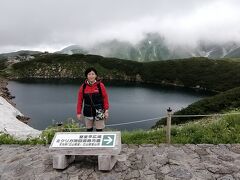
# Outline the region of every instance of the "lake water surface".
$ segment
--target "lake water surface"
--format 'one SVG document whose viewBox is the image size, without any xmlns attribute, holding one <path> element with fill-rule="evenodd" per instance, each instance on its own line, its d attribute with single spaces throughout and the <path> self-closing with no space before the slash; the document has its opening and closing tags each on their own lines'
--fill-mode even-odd
<svg viewBox="0 0 240 180">
<path fill-rule="evenodd" d="M 110 109 L 110 117 L 106 124 L 124 123 L 129 122 L 155 118 L 157 117 L 166 116 L 166 110 L 169 106 L 175 111 L 179 110 L 200 99 L 210 95 L 210 94 L 182 88 L 164 87 L 157 85 L 151 85 L 131 83 L 121 82 L 104 82 L 109 95 Z M 76 110 L 77 93 L 80 86 L 83 81 L 81 80 L 60 80 L 29 80 L 27 81 L 10 81 L 8 87 L 12 95 L 17 96 L 13 101 L 17 104 L 17 108 L 26 116 L 31 118 L 29 125 L 37 129 L 43 130 L 54 122 L 63 122 L 70 118 L 77 119 L 75 114 Z M 111 127 L 120 130 L 147 129 L 154 125 L 157 120 L 150 121 L 132 124 Z"/>
</svg>

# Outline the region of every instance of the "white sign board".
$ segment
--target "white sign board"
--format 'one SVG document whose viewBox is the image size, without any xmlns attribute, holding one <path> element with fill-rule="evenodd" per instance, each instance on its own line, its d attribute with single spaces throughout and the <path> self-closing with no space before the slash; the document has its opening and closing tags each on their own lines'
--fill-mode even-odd
<svg viewBox="0 0 240 180">
<path fill-rule="evenodd" d="M 77 133 L 57 133 L 52 141 L 51 146 L 53 148 L 60 148 L 79 147 L 115 147 L 116 135 L 115 133 L 107 133 L 102 134 L 98 133 L 94 134 L 95 133 L 79 133 L 75 132 Z"/>
</svg>

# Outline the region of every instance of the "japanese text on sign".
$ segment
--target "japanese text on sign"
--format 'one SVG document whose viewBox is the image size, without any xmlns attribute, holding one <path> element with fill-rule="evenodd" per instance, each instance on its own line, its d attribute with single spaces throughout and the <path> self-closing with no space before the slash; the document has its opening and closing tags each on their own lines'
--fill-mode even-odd
<svg viewBox="0 0 240 180">
<path fill-rule="evenodd" d="M 57 135 L 53 141 L 52 146 L 53 147 L 94 147 L 114 147 L 115 145 L 116 134 L 79 134 L 75 133 L 77 134 L 57 134 Z"/>
</svg>

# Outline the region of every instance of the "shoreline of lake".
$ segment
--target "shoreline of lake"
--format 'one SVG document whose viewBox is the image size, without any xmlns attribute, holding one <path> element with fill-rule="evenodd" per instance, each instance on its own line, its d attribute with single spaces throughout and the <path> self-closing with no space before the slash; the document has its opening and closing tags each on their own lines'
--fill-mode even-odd
<svg viewBox="0 0 240 180">
<path fill-rule="evenodd" d="M 11 95 L 11 93 L 7 87 L 8 83 L 8 79 L 0 77 L 0 96 L 1 96 L 11 104 L 11 105 L 16 106 L 16 104 L 11 100 L 14 99 L 15 97 Z"/>
<path fill-rule="evenodd" d="M 12 95 L 7 86 L 8 86 L 8 82 L 9 80 L 5 78 L 0 77 L 0 96 L 1 96 L 9 103 L 14 107 L 16 108 L 16 103 L 13 102 L 13 99 L 16 97 Z M 31 119 L 32 118 L 25 116 L 17 116 L 17 119 L 20 121 L 25 123 L 26 125 Z"/>
<path fill-rule="evenodd" d="M 26 139 L 32 137 L 38 137 L 41 133 L 42 132 L 38 130 L 33 128 L 25 123 L 25 121 L 29 119 L 29 118 L 23 115 L 16 107 L 16 104 L 11 100 L 14 98 L 7 87 L 8 83 L 7 79 L 1 78 L 0 76 L 0 103 L 1 107 L 0 112 L 0 119 L 1 123 L 0 124 L 0 134 L 2 133 L 13 136 L 17 139 Z"/>
<path fill-rule="evenodd" d="M 125 124 L 126 122 L 143 120 L 148 119 L 157 119 L 154 117 L 160 117 L 165 115 L 165 111 L 169 106 L 177 111 L 178 110 L 187 106 L 207 96 L 211 96 L 205 91 L 197 91 L 189 88 L 164 86 L 153 84 L 134 83 L 123 81 L 103 81 L 110 94 L 111 103 L 111 116 L 107 124 Z M 82 79 L 74 79 L 76 80 L 68 79 L 35 79 L 32 81 L 28 79 L 20 81 L 10 81 L 8 86 L 12 94 L 16 96 L 15 102 L 16 102 L 22 112 L 29 113 L 25 114 L 35 120 L 29 125 L 41 130 L 47 128 L 46 124 L 50 125 L 54 122 L 65 122 L 68 118 L 76 119 L 75 114 L 75 99 L 77 95 L 78 88 L 84 80 Z M 154 124 L 154 122 L 150 121 L 132 127 L 124 125 L 115 127 L 122 130 L 145 129 L 151 128 Z"/>
<path fill-rule="evenodd" d="M 14 78 L 6 78 L 0 77 L 0 95 L 4 97 L 9 103 L 15 107 L 16 107 L 16 105 L 13 101 L 13 98 L 14 100 L 15 96 L 13 96 L 7 86 L 9 81 L 14 81 L 27 83 L 30 81 L 45 83 L 53 82 L 56 83 L 56 82 L 62 84 L 62 83 L 66 83 L 66 84 L 74 82 L 74 83 L 84 81 L 84 79 L 80 79 L 64 78 L 26 78 L 28 79 L 20 78 L 22 79 Z M 110 80 L 102 79 L 107 83 L 111 83 L 115 84 L 115 85 L 119 83 L 119 82 L 125 84 L 135 86 L 147 85 L 148 86 L 157 86 L 171 89 L 176 88 L 180 90 L 186 90 L 191 91 L 195 93 L 204 93 L 213 95 L 217 92 L 216 91 L 212 91 L 206 90 L 200 88 L 196 88 L 186 87 L 175 84 L 162 84 L 151 82 L 138 82 L 119 80 Z M 26 125 L 28 121 L 31 121 L 31 117 L 23 116 L 19 117 L 18 119 L 21 121 L 26 123 Z"/>
</svg>

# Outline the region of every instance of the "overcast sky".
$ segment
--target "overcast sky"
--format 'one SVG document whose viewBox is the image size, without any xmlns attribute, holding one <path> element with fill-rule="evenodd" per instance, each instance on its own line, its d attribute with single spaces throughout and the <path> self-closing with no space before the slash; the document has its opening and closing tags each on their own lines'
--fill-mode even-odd
<svg viewBox="0 0 240 180">
<path fill-rule="evenodd" d="M 157 32 L 164 36 L 167 42 L 171 44 L 183 44 L 194 45 L 200 40 L 208 40 L 213 42 L 240 41 L 240 0 L 117 0 L 34 0 L 0 0 L 0 53 L 20 50 L 25 49 L 48 51 L 52 52 L 63 48 L 69 45 L 76 44 L 87 47 L 99 42 L 115 39 L 137 43 L 149 32 Z"/>
</svg>

